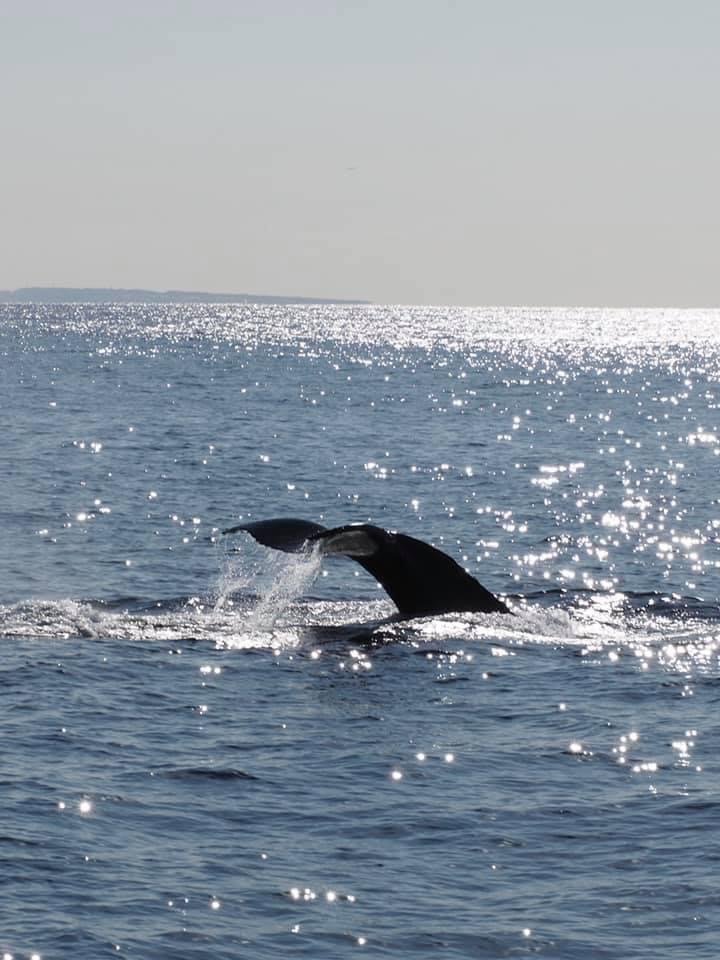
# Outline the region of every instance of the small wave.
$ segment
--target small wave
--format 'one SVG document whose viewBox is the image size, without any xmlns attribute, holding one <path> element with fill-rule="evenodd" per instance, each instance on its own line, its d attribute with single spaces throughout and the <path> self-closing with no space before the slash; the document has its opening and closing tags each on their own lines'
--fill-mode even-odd
<svg viewBox="0 0 720 960">
<path fill-rule="evenodd" d="M 200 779 L 233 781 L 234 780 L 258 780 L 258 777 L 240 769 L 234 768 L 200 767 L 189 767 L 185 768 L 175 768 L 167 770 L 154 771 L 152 775 L 170 779 Z"/>
<path fill-rule="evenodd" d="M 43 845 L 40 842 L 24 837 L 19 837 L 3 834 L 0 837 L 0 844 L 4 844 L 13 845 L 21 847 L 39 847 Z"/>
<path fill-rule="evenodd" d="M 646 611 L 656 616 L 679 617 L 701 617 L 708 620 L 720 620 L 720 605 L 715 601 L 695 596 L 686 596 L 655 591 L 615 591 L 611 592 L 580 588 L 569 590 L 565 588 L 552 588 L 509 597 L 510 601 L 515 601 L 523 606 L 559 607 L 563 609 L 603 608 L 614 610 L 622 608 L 628 611 Z"/>
</svg>

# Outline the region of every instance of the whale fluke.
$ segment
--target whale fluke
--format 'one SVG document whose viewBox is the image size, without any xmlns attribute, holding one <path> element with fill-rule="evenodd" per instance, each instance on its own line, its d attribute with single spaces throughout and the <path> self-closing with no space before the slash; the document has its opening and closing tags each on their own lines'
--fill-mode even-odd
<svg viewBox="0 0 720 960">
<path fill-rule="evenodd" d="M 269 520 L 253 522 L 242 524 L 223 530 L 221 534 L 226 535 L 241 532 L 247 532 L 260 544 L 280 551 L 293 553 L 305 550 L 311 537 L 324 532 L 326 528 L 310 521 L 290 518 L 277 518 Z"/>
<path fill-rule="evenodd" d="M 263 545 L 286 552 L 302 552 L 318 548 L 323 555 L 339 554 L 353 558 L 383 586 L 403 617 L 411 617 L 454 612 L 489 612 L 510 613 L 508 607 L 483 586 L 448 555 L 421 540 L 399 533 L 393 533 L 371 524 L 347 525 L 329 529 L 313 522 L 291 518 L 282 518 L 243 524 L 224 530 L 224 534 L 246 532 Z"/>
</svg>

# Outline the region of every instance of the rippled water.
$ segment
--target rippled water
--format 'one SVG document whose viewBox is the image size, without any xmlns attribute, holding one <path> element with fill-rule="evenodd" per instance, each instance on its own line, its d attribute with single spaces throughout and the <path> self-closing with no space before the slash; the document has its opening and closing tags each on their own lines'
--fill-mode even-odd
<svg viewBox="0 0 720 960">
<path fill-rule="evenodd" d="M 435 310 L 383 308 L 167 306 L 0 307 L 0 398 L 4 492 L 0 505 L 0 680 L 2 692 L 0 954 L 65 958 L 408 957 L 713 958 L 717 955 L 720 653 L 720 314 L 676 311 Z M 490 589 L 505 596 L 517 615 L 456 615 L 392 625 L 393 604 L 352 561 L 308 561 L 269 552 L 241 537 L 221 538 L 218 530 L 241 520 L 285 515 L 333 524 L 366 520 L 431 541 L 457 558 Z"/>
</svg>

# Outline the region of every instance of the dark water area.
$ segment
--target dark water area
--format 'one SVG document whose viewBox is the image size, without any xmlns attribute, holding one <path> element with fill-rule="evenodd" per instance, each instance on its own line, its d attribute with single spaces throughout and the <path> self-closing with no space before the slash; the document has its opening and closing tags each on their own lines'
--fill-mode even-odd
<svg viewBox="0 0 720 960">
<path fill-rule="evenodd" d="M 0 956 L 20 958 L 373 957 L 713 958 L 717 957 L 720 772 L 720 313 L 693 311 L 446 310 L 358 307 L 24 305 L 0 307 L 0 406 L 4 484 L 0 507 L 0 805 Z M 516 616 L 457 614 L 393 623 L 393 604 L 353 560 L 277 555 L 243 536 L 220 537 L 226 526 L 274 516 L 296 516 L 328 525 L 367 521 L 433 542 L 509 603 Z"/>
</svg>

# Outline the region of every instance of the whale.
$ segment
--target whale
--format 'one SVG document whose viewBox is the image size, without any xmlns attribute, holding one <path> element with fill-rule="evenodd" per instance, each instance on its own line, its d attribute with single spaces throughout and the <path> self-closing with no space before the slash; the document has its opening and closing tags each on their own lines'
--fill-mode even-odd
<svg viewBox="0 0 720 960">
<path fill-rule="evenodd" d="M 323 556 L 345 556 L 353 559 L 378 581 L 395 604 L 402 619 L 458 612 L 511 613 L 506 604 L 482 585 L 447 554 L 423 541 L 402 533 L 389 531 L 371 524 L 351 524 L 329 528 L 314 522 L 295 518 L 276 518 L 240 524 L 223 530 L 223 536 L 245 532 L 262 545 L 275 550 L 291 553 L 311 553 L 316 550 Z"/>
</svg>

